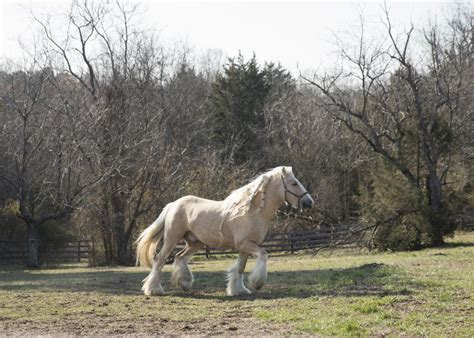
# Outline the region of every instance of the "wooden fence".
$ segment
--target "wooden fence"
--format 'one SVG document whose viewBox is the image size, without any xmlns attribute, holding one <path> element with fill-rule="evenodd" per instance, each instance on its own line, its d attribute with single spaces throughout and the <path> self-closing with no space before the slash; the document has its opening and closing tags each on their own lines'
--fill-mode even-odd
<svg viewBox="0 0 474 338">
<path fill-rule="evenodd" d="M 46 241 L 42 243 L 41 255 L 41 259 L 44 263 L 65 262 L 79 262 L 83 259 L 88 259 L 92 251 L 90 245 L 90 241 L 59 242 L 57 241 Z M 27 241 L 1 241 L 0 243 L 0 261 L 25 261 L 27 256 Z"/>
<path fill-rule="evenodd" d="M 329 228 L 321 228 L 295 232 L 279 234 L 268 234 L 262 246 L 268 252 L 283 252 L 294 253 L 301 250 L 315 249 L 329 246 L 333 244 L 337 246 L 340 245 L 347 245 L 356 242 L 360 234 L 360 227 L 351 225 L 349 226 L 341 226 Z M 205 251 L 196 253 L 196 255 L 204 255 L 207 257 L 214 255 L 228 253 L 237 253 L 233 250 L 227 250 L 220 248 L 214 248 L 206 246 Z M 184 243 L 178 245 L 176 251 L 184 246 Z"/>
<path fill-rule="evenodd" d="M 280 234 L 269 234 L 262 246 L 269 252 L 284 252 L 293 253 L 302 250 L 315 249 L 331 245 L 346 245 L 350 243 L 354 243 L 360 232 L 356 226 L 339 226 L 330 228 L 321 228 L 303 231 Z M 69 262 L 74 261 L 79 262 L 83 259 L 88 259 L 92 254 L 91 241 L 80 241 L 63 243 L 59 242 L 47 242 L 43 243 L 41 254 L 41 259 L 45 264 L 57 262 Z M 0 261 L 25 261 L 27 254 L 27 247 L 25 241 L 0 241 Z M 209 247 L 206 246 L 205 250 L 196 254 L 208 256 L 231 253 L 235 253 L 235 251 Z M 184 243 L 180 243 L 175 250 L 176 252 L 184 247 Z"/>
</svg>

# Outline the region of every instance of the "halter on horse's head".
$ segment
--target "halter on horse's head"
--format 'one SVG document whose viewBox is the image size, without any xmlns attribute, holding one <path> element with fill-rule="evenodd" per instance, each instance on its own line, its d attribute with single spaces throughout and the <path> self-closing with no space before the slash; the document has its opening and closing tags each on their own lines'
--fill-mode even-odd
<svg viewBox="0 0 474 338">
<path fill-rule="evenodd" d="M 285 203 L 292 206 L 300 209 L 305 208 L 311 208 L 314 202 L 310 194 L 296 178 L 293 174 L 291 167 L 283 167 L 282 170 L 281 179 L 284 189 L 284 199 Z M 292 203 L 288 198 L 288 195 L 292 196 L 297 199 L 296 203 Z M 290 184 L 291 188 L 287 185 Z"/>
</svg>

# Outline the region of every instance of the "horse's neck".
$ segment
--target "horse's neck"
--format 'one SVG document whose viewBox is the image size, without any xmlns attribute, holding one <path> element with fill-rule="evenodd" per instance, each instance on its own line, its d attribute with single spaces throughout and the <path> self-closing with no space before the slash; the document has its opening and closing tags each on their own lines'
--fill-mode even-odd
<svg viewBox="0 0 474 338">
<path fill-rule="evenodd" d="M 265 218 L 266 221 L 270 221 L 274 216 L 276 212 L 283 202 L 277 192 L 279 186 L 277 181 L 273 177 L 267 186 L 265 193 L 265 201 L 264 206 L 260 214 Z"/>
</svg>

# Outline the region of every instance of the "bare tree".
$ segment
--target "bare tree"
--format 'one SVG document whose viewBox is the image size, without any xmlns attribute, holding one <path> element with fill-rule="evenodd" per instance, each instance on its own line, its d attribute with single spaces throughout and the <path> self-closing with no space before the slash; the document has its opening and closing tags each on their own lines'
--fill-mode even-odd
<svg viewBox="0 0 474 338">
<path fill-rule="evenodd" d="M 315 89 L 305 83 L 301 84 L 287 74 L 274 82 L 265 104 L 266 131 L 267 139 L 265 153 L 270 166 L 277 165 L 283 163 L 294 166 L 310 191 L 316 199 L 316 206 L 311 213 L 313 221 L 296 224 L 292 215 L 291 221 L 285 221 L 277 225 L 279 230 L 288 230 L 287 226 L 313 227 L 317 224 L 333 224 L 341 222 L 351 222 L 355 212 L 356 206 L 353 200 L 353 195 L 357 190 L 359 173 L 365 168 L 367 154 L 365 145 L 359 141 L 356 141 L 319 104 L 319 98 Z"/>
<path fill-rule="evenodd" d="M 27 224 L 28 240 L 28 267 L 39 267 L 38 249 L 41 243 L 38 231 L 40 226 L 50 221 L 65 219 L 75 210 L 86 192 L 100 178 L 84 175 L 87 164 L 81 153 L 80 146 L 81 142 L 71 132 L 76 126 L 70 121 L 67 108 L 55 89 L 54 84 L 61 80 L 56 77 L 51 69 L 43 66 L 39 69 L 34 66 L 30 70 L 12 72 L 1 78 L 0 85 L 2 94 L 1 98 L 2 132 L 0 136 L 2 140 L 2 152 L 6 158 L 0 167 L 0 179 L 10 187 L 19 203 L 19 217 Z"/>
<path fill-rule="evenodd" d="M 117 2 L 113 4 L 94 4 L 76 1 L 67 16 L 68 26 L 67 36 L 63 39 L 53 34 L 48 20 L 36 19 L 44 34 L 47 49 L 59 57 L 64 65 L 62 71 L 75 80 L 88 95 L 81 113 L 76 117 L 82 122 L 82 131 L 86 133 L 88 140 L 83 149 L 83 154 L 87 158 L 91 174 L 104 178 L 88 202 L 89 209 L 93 210 L 99 223 L 106 263 L 131 263 L 131 239 L 140 219 L 157 204 L 162 194 L 179 178 L 182 166 L 180 162 L 186 150 L 175 151 L 174 141 L 167 135 L 168 118 L 164 98 L 169 64 L 163 47 L 157 45 L 155 37 L 136 26 L 137 7 Z"/>
<path fill-rule="evenodd" d="M 396 36 L 386 8 L 385 21 L 388 45 L 384 42 L 366 41 L 363 26 L 357 47 L 342 46 L 340 53 L 344 63 L 341 70 L 333 74 L 304 79 L 322 93 L 322 105 L 336 120 L 340 121 L 353 133 L 365 141 L 370 148 L 394 167 L 419 193 L 419 207 L 422 208 L 426 195 L 429 213 L 429 235 L 433 245 L 443 243 L 443 235 L 449 231 L 442 223 L 449 221 L 441 216 L 446 213 L 443 192 L 453 153 L 454 140 L 465 132 L 461 121 L 472 114 L 472 100 L 466 96 L 472 87 L 472 48 L 473 35 L 472 12 L 466 10 L 461 21 L 448 32 L 445 39 L 439 39 L 439 28 L 435 26 L 424 32 L 424 41 L 431 57 L 417 62 L 411 49 L 415 32 L 413 25 L 402 37 Z M 415 152 L 413 152 L 412 130 L 416 140 Z"/>
</svg>

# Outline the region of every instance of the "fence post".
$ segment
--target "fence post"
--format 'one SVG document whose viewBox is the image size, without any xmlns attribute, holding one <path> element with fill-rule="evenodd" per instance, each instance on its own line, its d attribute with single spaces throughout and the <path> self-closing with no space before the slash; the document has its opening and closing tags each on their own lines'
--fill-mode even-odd
<svg viewBox="0 0 474 338">
<path fill-rule="evenodd" d="M 209 247 L 207 244 L 205 247 L 205 254 L 206 258 L 209 258 L 210 250 L 209 251 Z"/>
<path fill-rule="evenodd" d="M 292 255 L 294 252 L 294 246 L 293 235 L 294 234 L 290 233 L 290 251 Z"/>
<path fill-rule="evenodd" d="M 77 262 L 80 262 L 81 258 L 81 242 L 79 239 L 77 242 L 77 252 L 78 256 L 77 258 Z"/>
<path fill-rule="evenodd" d="M 90 246 L 88 243 L 88 256 L 87 256 L 89 264 L 97 264 L 96 254 L 95 249 L 95 241 L 92 239 L 89 240 Z M 91 252 L 91 248 L 92 250 L 92 255 Z"/>
</svg>

